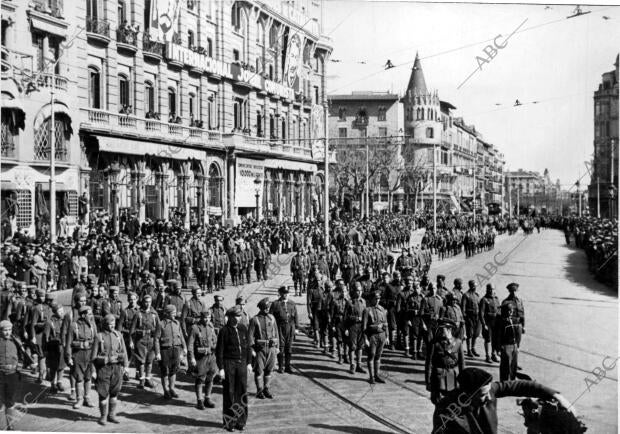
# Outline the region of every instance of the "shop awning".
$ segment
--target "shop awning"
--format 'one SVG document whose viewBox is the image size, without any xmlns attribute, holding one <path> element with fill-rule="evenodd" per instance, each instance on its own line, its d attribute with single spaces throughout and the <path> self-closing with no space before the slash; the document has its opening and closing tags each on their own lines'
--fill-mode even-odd
<svg viewBox="0 0 620 434">
<path fill-rule="evenodd" d="M 10 117 L 13 126 L 20 129 L 24 130 L 25 126 L 25 113 L 23 109 L 15 104 L 14 100 L 8 100 L 2 99 L 2 117 Z"/>
<path fill-rule="evenodd" d="M 181 160 L 196 159 L 201 161 L 206 159 L 206 152 L 203 150 L 199 150 L 172 145 L 155 143 L 127 139 L 110 137 L 97 136 L 100 152 L 107 152 L 134 155 L 147 155 Z"/>
<path fill-rule="evenodd" d="M 1 180 L 0 187 L 1 191 L 14 191 L 18 190 L 18 187 L 14 182 Z"/>
<path fill-rule="evenodd" d="M 302 162 L 296 161 L 283 160 L 273 159 L 265 159 L 264 164 L 265 168 L 278 169 L 282 169 L 294 171 L 313 172 L 313 173 L 317 171 L 317 167 L 316 164 Z"/>
</svg>

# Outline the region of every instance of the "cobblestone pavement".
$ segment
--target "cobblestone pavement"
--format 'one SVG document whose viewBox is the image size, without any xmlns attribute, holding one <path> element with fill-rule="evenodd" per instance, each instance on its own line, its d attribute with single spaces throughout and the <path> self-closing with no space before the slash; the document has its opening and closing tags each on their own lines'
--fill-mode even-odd
<svg viewBox="0 0 620 434">
<path fill-rule="evenodd" d="M 430 275 L 445 274 L 448 282 L 457 277 L 482 281 L 487 277 L 495 284 L 501 301 L 507 294 L 506 284 L 517 280 L 526 310 L 526 334 L 523 340 L 520 363 L 526 373 L 561 392 L 575 404 L 592 433 L 617 432 L 617 368 L 605 370 L 617 356 L 617 299 L 614 293 L 588 275 L 586 259 L 582 251 L 565 247 L 561 232 L 551 230 L 528 236 L 499 237 L 494 251 L 482 253 L 466 260 L 461 255 L 433 265 Z M 258 400 L 253 397 L 254 386 L 251 380 L 247 432 L 313 433 L 317 432 L 374 433 L 390 432 L 430 433 L 433 407 L 428 399 L 423 380 L 423 362 L 405 358 L 400 352 L 386 351 L 382 368 L 387 384 L 370 386 L 363 374 L 349 375 L 347 368 L 314 348 L 309 338 L 302 332 L 296 341 L 293 360 L 294 374 L 276 374 L 273 383 L 274 400 Z M 180 376 L 178 383 L 179 399 L 164 402 L 159 384 L 154 390 L 138 391 L 134 380 L 123 386 L 119 413 L 122 424 L 102 427 L 96 424 L 97 408 L 73 410 L 66 399 L 67 394 L 50 395 L 48 390 L 34 383 L 29 375 L 25 375 L 19 395 L 21 416 L 15 428 L 32 431 L 128 432 L 221 432 L 221 387 L 214 386 L 215 409 L 200 411 L 196 409 L 192 377 Z M 282 255 L 273 262 L 271 280 L 222 291 L 225 306 L 231 306 L 239 290 L 248 298 L 249 314 L 257 313 L 256 303 L 265 296 L 275 299 L 279 285 L 291 285 L 289 269 L 290 255 Z M 500 433 L 525 433 L 514 399 L 504 399 L 499 402 Z M 482 359 L 467 360 L 467 365 L 487 368 L 498 378 L 498 365 L 487 365 Z M 292 297 L 297 304 L 303 326 L 308 322 L 305 301 L 302 297 Z M 97 396 L 93 389 L 89 394 L 94 402 Z M 206 302 L 211 305 L 213 295 L 207 295 Z"/>
</svg>

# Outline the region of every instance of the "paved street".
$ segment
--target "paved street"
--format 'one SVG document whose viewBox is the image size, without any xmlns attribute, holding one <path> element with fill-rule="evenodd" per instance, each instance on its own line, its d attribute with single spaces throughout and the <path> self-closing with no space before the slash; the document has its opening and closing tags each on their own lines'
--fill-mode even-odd
<svg viewBox="0 0 620 434">
<path fill-rule="evenodd" d="M 494 251 L 482 253 L 466 261 L 463 255 L 434 265 L 431 274 L 444 273 L 449 283 L 456 277 L 482 280 L 487 262 L 502 264 L 496 269 L 486 266 L 495 273 L 491 280 L 496 286 L 500 300 L 507 296 L 506 283 L 518 281 L 526 312 L 526 334 L 523 341 L 520 364 L 526 372 L 537 380 L 557 389 L 576 405 L 592 433 L 609 433 L 617 431 L 617 370 L 612 368 L 600 382 L 589 372 L 598 367 L 610 366 L 617 353 L 617 299 L 612 291 L 593 280 L 588 273 L 586 259 L 582 251 L 565 247 L 562 232 L 549 230 L 526 237 L 521 234 L 500 238 Z M 388 383 L 371 387 L 362 373 L 352 376 L 346 372 L 347 367 L 317 352 L 302 333 L 296 343 L 293 375 L 275 375 L 273 386 L 275 400 L 250 400 L 248 432 L 430 432 L 433 408 L 423 384 L 423 362 L 406 359 L 398 353 L 388 351 L 383 366 Z M 66 400 L 66 394 L 50 396 L 46 390 L 32 383 L 32 378 L 26 376 L 20 398 L 24 415 L 16 425 L 16 429 L 41 431 L 140 432 L 219 432 L 221 424 L 221 390 L 219 384 L 214 391 L 217 409 L 201 411 L 194 408 L 193 379 L 182 376 L 179 386 L 180 398 L 169 403 L 163 400 L 160 387 L 153 391 L 138 391 L 133 380 L 123 388 L 120 413 L 121 425 L 97 426 L 98 410 L 94 408 L 74 411 Z M 275 299 L 278 285 L 290 284 L 288 255 L 281 255 L 272 279 L 265 283 L 254 283 L 243 287 L 251 314 L 256 312 L 256 304 L 264 295 Z M 505 399 L 499 404 L 501 433 L 525 432 L 514 399 Z M 304 299 L 296 297 L 303 324 L 308 322 Z M 233 303 L 237 289 L 223 291 L 226 307 Z M 490 366 L 480 360 L 467 360 L 470 366 Z M 585 377 L 594 380 L 588 392 Z M 490 369 L 496 377 L 499 369 L 495 366 Z M 249 391 L 254 394 L 254 384 L 250 381 Z M 91 399 L 96 400 L 95 392 L 91 391 Z"/>
</svg>

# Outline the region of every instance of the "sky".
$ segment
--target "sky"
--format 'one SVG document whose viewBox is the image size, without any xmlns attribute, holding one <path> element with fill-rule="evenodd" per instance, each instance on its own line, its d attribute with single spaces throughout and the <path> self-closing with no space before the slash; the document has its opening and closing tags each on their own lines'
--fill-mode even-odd
<svg viewBox="0 0 620 434">
<path fill-rule="evenodd" d="M 498 147 L 505 157 L 507 170 L 526 169 L 542 172 L 547 168 L 553 181 L 559 178 L 563 188 L 569 188 L 583 174 L 582 185 L 589 183 L 585 161 L 591 161 L 593 152 L 593 93 L 598 87 L 603 73 L 613 70 L 616 56 L 620 50 L 620 6 L 581 6 L 588 14 L 568 19 L 575 7 L 567 5 L 518 4 L 419 3 L 410 1 L 324 0 L 324 31 L 331 39 L 333 51 L 327 67 L 328 94 L 345 94 L 354 91 L 390 91 L 403 95 L 417 52 L 420 57 L 428 89 L 437 89 L 441 100 L 448 101 L 458 108 L 455 113 L 483 134 L 484 139 Z M 497 44 L 504 46 L 490 57 L 484 50 L 498 35 Z M 388 70 L 383 69 L 388 59 L 398 67 Z M 516 98 L 524 105 L 514 107 Z"/>
</svg>

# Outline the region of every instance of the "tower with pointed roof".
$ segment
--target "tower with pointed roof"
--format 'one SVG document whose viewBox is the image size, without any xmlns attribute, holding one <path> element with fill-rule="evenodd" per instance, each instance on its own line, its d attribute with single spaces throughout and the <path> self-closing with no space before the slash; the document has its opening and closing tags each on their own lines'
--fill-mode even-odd
<svg viewBox="0 0 620 434">
<path fill-rule="evenodd" d="M 405 154 L 411 155 L 413 150 L 425 149 L 431 146 L 436 145 L 441 143 L 442 122 L 441 121 L 440 102 L 437 90 L 431 90 L 427 86 L 419 56 L 416 52 L 416 56 L 407 87 L 404 95 L 402 99 L 403 105 L 405 134 L 408 138 L 409 148 L 413 145 L 413 149 L 409 149 Z M 429 156 L 432 158 L 432 152 Z"/>
</svg>

